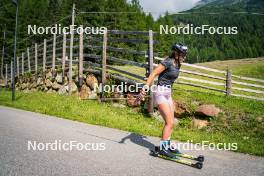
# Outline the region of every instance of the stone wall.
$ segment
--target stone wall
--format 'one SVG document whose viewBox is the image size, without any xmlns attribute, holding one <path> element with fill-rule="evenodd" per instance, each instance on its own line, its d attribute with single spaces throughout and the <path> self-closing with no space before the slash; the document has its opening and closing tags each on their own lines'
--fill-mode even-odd
<svg viewBox="0 0 264 176">
<path fill-rule="evenodd" d="M 48 70 L 44 72 L 32 73 L 25 73 L 24 75 L 20 75 L 17 79 L 16 84 L 16 89 L 24 92 L 28 92 L 41 91 L 49 93 L 50 92 L 56 92 L 61 95 L 64 95 L 69 93 L 69 81 L 67 75 L 67 73 L 65 77 L 62 76 L 62 72 L 57 71 L 53 72 L 50 70 Z M 74 70 L 73 72 L 73 79 L 71 87 L 71 91 L 72 95 L 76 95 L 83 99 L 97 99 L 98 96 L 95 90 L 94 91 L 94 86 L 99 83 L 100 78 L 97 76 L 91 73 L 86 72 L 83 76 L 84 77 L 82 85 L 79 85 L 79 82 L 77 74 Z"/>
<path fill-rule="evenodd" d="M 68 70 L 64 71 L 66 72 L 64 77 L 62 76 L 62 72 L 58 71 L 53 72 L 49 69 L 44 72 L 32 73 L 25 73 L 24 75 L 20 75 L 16 80 L 16 88 L 17 90 L 29 93 L 30 92 L 41 91 L 49 93 L 57 93 L 61 95 L 65 95 L 69 94 L 69 82 L 67 74 L 68 74 Z M 82 99 L 99 99 L 100 95 L 99 91 L 93 88 L 101 83 L 101 76 L 100 71 L 91 72 L 85 71 L 83 75 L 83 84 L 79 85 L 78 73 L 77 68 L 73 68 L 73 81 L 71 87 L 71 94 L 78 96 Z M 135 97 L 138 94 L 136 93 L 123 92 L 123 93 L 118 92 L 114 92 L 110 94 L 104 94 L 105 97 L 107 97 L 105 101 L 117 102 L 121 104 L 124 104 L 129 106 L 136 107 L 140 106 L 140 104 Z M 115 84 L 119 84 L 123 81 L 110 77 L 107 73 L 107 82 L 114 82 Z"/>
</svg>

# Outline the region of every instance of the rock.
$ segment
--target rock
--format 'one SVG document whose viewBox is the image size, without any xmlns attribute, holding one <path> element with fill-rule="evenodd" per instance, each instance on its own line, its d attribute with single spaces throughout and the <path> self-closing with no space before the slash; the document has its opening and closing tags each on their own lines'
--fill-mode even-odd
<svg viewBox="0 0 264 176">
<path fill-rule="evenodd" d="M 137 101 L 136 95 L 137 97 L 138 95 L 138 93 L 128 93 L 127 96 L 127 105 L 133 107 L 139 106 L 140 105 L 140 101 Z"/>
<path fill-rule="evenodd" d="M 50 71 L 48 71 L 45 76 L 46 79 L 48 79 L 52 78 L 52 72 Z"/>
<path fill-rule="evenodd" d="M 22 91 L 25 93 L 30 93 L 32 91 L 27 88 Z"/>
<path fill-rule="evenodd" d="M 43 86 L 43 91 L 47 92 L 49 89 L 45 86 Z"/>
<path fill-rule="evenodd" d="M 201 128 L 205 127 L 210 123 L 206 120 L 193 119 L 192 122 L 192 127 L 195 128 L 201 129 Z"/>
<path fill-rule="evenodd" d="M 83 84 L 80 91 L 80 98 L 83 99 L 88 99 L 91 93 L 91 91 L 89 87 L 84 84 Z"/>
<path fill-rule="evenodd" d="M 43 75 L 42 71 L 41 73 L 40 71 L 38 74 L 38 77 L 42 77 Z"/>
<path fill-rule="evenodd" d="M 28 89 L 30 90 L 31 88 L 31 83 L 29 82 L 27 83 L 26 84 Z"/>
<path fill-rule="evenodd" d="M 78 92 L 78 88 L 76 84 L 74 83 L 71 84 L 71 89 L 72 93 L 74 93 Z"/>
<path fill-rule="evenodd" d="M 68 84 L 68 77 L 66 75 L 64 78 L 64 84 Z"/>
<path fill-rule="evenodd" d="M 52 89 L 50 89 L 46 92 L 49 93 L 53 93 Z"/>
<path fill-rule="evenodd" d="M 61 87 L 62 86 L 55 81 L 52 85 L 52 88 L 55 90 L 59 90 Z"/>
<path fill-rule="evenodd" d="M 91 91 L 91 93 L 88 98 L 89 99 L 97 99 L 98 98 L 97 93 L 96 91 Z"/>
<path fill-rule="evenodd" d="M 36 79 L 35 75 L 32 75 L 31 80 L 31 82 L 36 82 Z"/>
<path fill-rule="evenodd" d="M 56 76 L 55 81 L 56 79 L 56 82 L 61 84 L 63 82 L 62 77 L 62 73 L 58 73 Z"/>
<path fill-rule="evenodd" d="M 184 104 L 180 102 L 178 102 L 174 100 L 173 99 L 174 109 L 174 116 L 177 118 L 181 118 L 184 114 L 189 113 L 187 109 L 187 106 Z"/>
<path fill-rule="evenodd" d="M 60 86 L 62 87 L 58 90 L 58 94 L 61 95 L 65 95 L 67 92 L 67 86 L 63 85 L 65 86 Z"/>
<path fill-rule="evenodd" d="M 31 91 L 32 92 L 36 92 L 38 90 L 36 88 L 32 88 Z"/>
<path fill-rule="evenodd" d="M 51 87 L 53 83 L 48 79 L 45 79 L 45 85 L 48 89 L 49 88 Z"/>
<path fill-rule="evenodd" d="M 31 83 L 27 83 L 27 88 L 30 90 L 32 88 L 32 84 Z"/>
<path fill-rule="evenodd" d="M 27 78 L 24 76 L 22 79 L 22 83 L 26 83 L 27 82 Z"/>
<path fill-rule="evenodd" d="M 29 83 L 31 82 L 31 78 L 29 76 L 27 79 L 26 77 L 26 82 Z"/>
<path fill-rule="evenodd" d="M 260 123 L 263 122 L 264 122 L 264 115 L 262 116 L 260 116 L 256 118 L 256 121 Z"/>
<path fill-rule="evenodd" d="M 219 108 L 215 107 L 215 105 L 200 105 L 196 111 L 197 114 L 199 115 L 206 116 L 217 117 L 218 115 L 221 111 Z"/>
<path fill-rule="evenodd" d="M 44 91 L 45 91 L 46 88 L 45 85 L 42 85 L 38 87 L 37 90 Z"/>
<path fill-rule="evenodd" d="M 71 93 L 76 93 L 78 90 L 78 88 L 74 82 L 72 82 L 71 85 Z M 66 87 L 66 88 L 69 93 L 69 88 L 70 84 L 69 83 Z"/>
<path fill-rule="evenodd" d="M 92 89 L 90 90 L 94 90 L 94 87 L 97 86 L 98 86 L 98 81 L 96 77 L 94 75 L 91 74 L 87 75 L 86 82 L 86 84 Z"/>
<path fill-rule="evenodd" d="M 34 82 L 30 85 L 32 86 L 30 87 L 35 89 L 37 87 L 37 83 L 35 82 Z"/>
<path fill-rule="evenodd" d="M 38 86 L 37 89 L 38 91 L 42 91 L 42 86 Z"/>
<path fill-rule="evenodd" d="M 21 88 L 23 90 L 25 90 L 27 88 L 27 84 L 26 83 L 22 83 Z"/>
<path fill-rule="evenodd" d="M 113 103 L 112 106 L 120 108 L 125 108 L 126 106 L 122 104 L 117 103 Z"/>
<path fill-rule="evenodd" d="M 37 84 L 38 86 L 43 85 L 43 79 L 39 77 L 37 80 Z"/>
<path fill-rule="evenodd" d="M 22 82 L 20 76 L 17 80 L 17 84 L 21 84 Z M 0 84 L 4 84 L 3 80 L 0 80 Z"/>
</svg>

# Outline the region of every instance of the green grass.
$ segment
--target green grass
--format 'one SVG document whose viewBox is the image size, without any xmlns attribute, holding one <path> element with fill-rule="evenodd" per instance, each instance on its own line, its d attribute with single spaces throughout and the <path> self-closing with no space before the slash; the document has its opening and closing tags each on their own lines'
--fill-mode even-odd
<svg viewBox="0 0 264 176">
<path fill-rule="evenodd" d="M 263 149 L 261 149 L 264 144 L 264 122 L 258 122 L 256 117 L 263 117 L 264 113 L 264 102 L 232 97 L 227 97 L 224 95 L 219 94 L 212 91 L 206 91 L 203 89 L 195 88 L 188 86 L 179 85 L 175 85 L 173 92 L 173 99 L 184 102 L 193 109 L 197 106 L 197 102 L 200 104 L 214 104 L 222 110 L 223 112 L 217 117 L 210 119 L 210 125 L 202 130 L 212 135 L 217 134 L 215 140 L 224 141 L 230 139 L 230 141 L 236 141 L 239 145 L 239 152 L 245 152 L 251 150 L 253 150 L 249 153 L 259 154 L 263 156 Z M 218 138 L 218 137 L 222 135 L 222 138 Z M 251 152 L 254 150 L 256 152 Z"/>
<path fill-rule="evenodd" d="M 178 86 L 176 90 L 174 90 L 174 98 L 182 101 L 189 102 L 189 106 L 196 106 L 193 102 L 197 101 L 205 103 L 213 103 L 222 108 L 226 112 L 218 118 L 212 119 L 209 127 L 200 130 L 191 128 L 190 124 L 191 116 L 185 118 L 180 121 L 179 125 L 175 127 L 172 137 L 172 139 L 183 141 L 192 141 L 195 143 L 200 143 L 204 141 L 227 143 L 238 142 L 238 152 L 247 153 L 257 155 L 264 156 L 264 134 L 263 123 L 257 123 L 255 117 L 264 114 L 264 104 L 256 101 L 245 100 L 233 98 L 226 98 L 223 96 L 197 91 L 199 90 L 185 90 L 185 86 Z M 62 118 L 79 121 L 81 122 L 115 128 L 136 133 L 143 135 L 160 136 L 163 124 L 142 113 L 136 112 L 131 108 L 128 107 L 122 108 L 113 107 L 110 103 L 100 103 L 94 100 L 83 101 L 73 96 L 60 96 L 56 94 L 50 94 L 38 92 L 28 93 L 17 92 L 17 101 L 13 102 L 11 100 L 11 91 L 0 91 L 0 105 L 12 107 L 55 116 Z"/>
<path fill-rule="evenodd" d="M 228 67 L 232 70 L 233 74 L 237 75 L 250 77 L 255 78 L 264 79 L 264 58 L 251 58 L 249 59 L 241 59 L 233 60 L 221 61 L 217 61 L 202 63 L 197 64 L 199 65 L 222 70 L 226 70 L 227 66 Z"/>
</svg>

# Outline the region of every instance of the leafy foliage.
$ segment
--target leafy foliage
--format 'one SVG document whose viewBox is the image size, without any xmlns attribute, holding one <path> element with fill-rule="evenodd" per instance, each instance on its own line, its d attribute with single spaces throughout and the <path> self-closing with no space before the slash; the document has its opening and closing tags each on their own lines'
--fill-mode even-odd
<svg viewBox="0 0 264 176">
<path fill-rule="evenodd" d="M 19 0 L 18 46 L 18 54 L 26 48 L 31 46 L 36 42 L 40 43 L 45 38 L 50 37 L 47 35 L 28 35 L 28 25 L 47 26 L 51 26 L 56 23 L 65 26 L 71 25 L 71 18 L 72 4 L 76 3 L 76 18 L 75 22 L 77 25 L 92 26 L 104 26 L 110 29 L 131 30 L 147 30 L 152 29 L 158 33 L 160 25 L 167 25 L 171 26 L 181 24 L 194 24 L 194 26 L 200 26 L 204 24 L 212 26 L 238 26 L 238 35 L 212 35 L 208 34 L 204 35 L 156 35 L 154 39 L 160 41 L 155 47 L 155 51 L 161 56 L 169 55 L 171 43 L 178 42 L 182 42 L 187 44 L 191 50 L 187 61 L 191 63 L 198 62 L 203 62 L 215 60 L 223 60 L 233 58 L 248 58 L 262 56 L 264 55 L 264 40 L 264 20 L 263 16 L 254 14 L 233 14 L 229 12 L 241 11 L 248 12 L 261 12 L 264 8 L 263 1 L 259 0 L 241 1 L 224 1 L 219 5 L 220 1 L 209 3 L 198 8 L 194 8 L 185 12 L 192 12 L 193 14 L 179 14 L 172 15 L 166 14 L 155 22 L 151 14 L 145 14 L 138 0 L 132 0 L 130 3 L 125 0 L 96 0 L 98 1 L 76 0 Z M 15 25 L 15 7 L 10 0 L 1 0 L 0 5 L 0 43 L 3 44 L 3 32 L 6 26 L 7 35 L 6 36 L 6 61 L 12 57 L 13 47 L 13 33 Z M 132 47 L 135 49 L 142 49 L 147 50 L 142 45 L 124 44 L 115 44 L 115 47 Z M 132 56 L 124 56 L 128 59 L 142 62 L 145 58 L 139 58 Z M 212 15 L 208 15 L 209 12 L 219 12 L 222 14 Z M 96 13 L 98 12 L 130 12 L 128 13 Z M 84 12 L 97 12 L 95 13 L 82 13 Z"/>
</svg>

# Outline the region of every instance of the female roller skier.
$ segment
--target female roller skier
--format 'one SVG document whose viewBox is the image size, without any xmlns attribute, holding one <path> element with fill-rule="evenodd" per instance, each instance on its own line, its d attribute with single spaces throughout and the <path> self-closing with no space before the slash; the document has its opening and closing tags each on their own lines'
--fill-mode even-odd
<svg viewBox="0 0 264 176">
<path fill-rule="evenodd" d="M 177 152 L 170 148 L 170 137 L 172 133 L 174 120 L 174 107 L 171 94 L 172 90 L 172 86 L 174 82 L 178 77 L 181 65 L 185 58 L 187 54 L 188 48 L 182 44 L 177 43 L 172 46 L 172 51 L 169 57 L 162 61 L 153 71 L 149 76 L 144 86 L 140 93 L 142 97 L 146 96 L 148 89 L 153 91 L 154 102 L 157 106 L 160 113 L 164 119 L 165 123 L 162 133 L 162 138 L 160 142 L 159 153 L 168 157 L 173 158 L 176 156 L 171 153 L 173 152 Z M 158 76 L 158 80 L 157 85 L 153 85 L 153 88 L 150 87 L 152 83 L 156 76 Z"/>
</svg>

